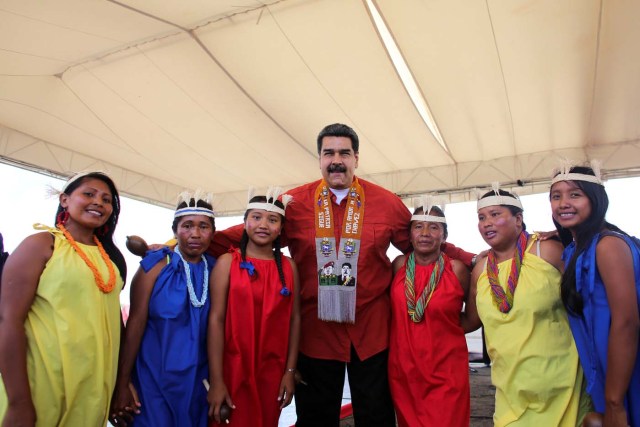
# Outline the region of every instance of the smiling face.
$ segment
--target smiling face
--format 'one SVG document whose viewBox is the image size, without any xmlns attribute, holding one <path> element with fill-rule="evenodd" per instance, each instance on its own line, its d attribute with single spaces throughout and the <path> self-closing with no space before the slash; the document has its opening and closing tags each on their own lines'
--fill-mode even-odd
<svg viewBox="0 0 640 427">
<path fill-rule="evenodd" d="M 572 181 L 559 181 L 552 186 L 550 193 L 550 199 L 553 219 L 561 226 L 573 232 L 576 227 L 589 219 L 592 210 L 590 201 L 586 194 Z"/>
<path fill-rule="evenodd" d="M 207 250 L 213 237 L 214 229 L 210 217 L 203 215 L 187 215 L 180 218 L 174 234 L 178 242 L 178 246 L 183 257 L 186 261 L 194 263 L 199 262 L 203 253 Z"/>
<path fill-rule="evenodd" d="M 498 250 L 508 248 L 516 243 L 523 227 L 523 222 L 522 213 L 512 214 L 508 207 L 498 205 L 484 207 L 478 211 L 478 228 L 481 235 L 485 242 L 490 245 L 493 249 Z"/>
<path fill-rule="evenodd" d="M 331 189 L 344 189 L 349 188 L 353 180 L 355 170 L 358 166 L 358 153 L 354 152 L 351 141 L 348 137 L 334 136 L 325 136 L 322 140 L 322 146 L 320 150 L 319 158 L 320 168 L 324 179 Z"/>
<path fill-rule="evenodd" d="M 281 214 L 260 209 L 253 209 L 247 212 L 247 217 L 245 221 L 245 227 L 249 240 L 254 244 L 258 246 L 272 246 L 273 242 L 279 237 L 282 227 L 282 219 Z"/>
<path fill-rule="evenodd" d="M 110 188 L 104 181 L 94 178 L 84 178 L 82 182 L 69 194 L 64 193 L 60 195 L 60 205 L 68 211 L 69 217 L 66 227 L 70 229 L 77 227 L 94 230 L 105 224 L 113 212 L 113 197 Z"/>
</svg>

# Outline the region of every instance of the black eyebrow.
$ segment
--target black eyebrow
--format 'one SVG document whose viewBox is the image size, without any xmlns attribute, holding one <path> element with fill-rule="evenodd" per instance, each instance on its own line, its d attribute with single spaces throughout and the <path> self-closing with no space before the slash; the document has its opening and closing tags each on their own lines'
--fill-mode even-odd
<svg viewBox="0 0 640 427">
<path fill-rule="evenodd" d="M 339 149 L 331 148 L 324 148 L 323 147 L 322 152 L 333 152 L 337 151 L 341 153 L 349 153 L 353 150 L 350 148 L 343 148 Z"/>
</svg>

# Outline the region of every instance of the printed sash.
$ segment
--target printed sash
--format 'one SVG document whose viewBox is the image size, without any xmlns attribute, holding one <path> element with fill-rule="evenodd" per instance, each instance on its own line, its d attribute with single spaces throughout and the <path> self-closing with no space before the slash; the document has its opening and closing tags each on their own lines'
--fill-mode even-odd
<svg viewBox="0 0 640 427">
<path fill-rule="evenodd" d="M 358 261 L 364 214 L 364 192 L 356 177 L 348 192 L 340 239 L 340 246 L 336 250 L 336 242 L 334 230 L 334 219 L 332 207 L 331 194 L 328 186 L 324 180 L 320 183 L 315 192 L 315 203 L 316 254 L 318 277 L 318 315 L 321 320 L 345 323 L 355 323 L 356 294 L 358 266 Z"/>
</svg>

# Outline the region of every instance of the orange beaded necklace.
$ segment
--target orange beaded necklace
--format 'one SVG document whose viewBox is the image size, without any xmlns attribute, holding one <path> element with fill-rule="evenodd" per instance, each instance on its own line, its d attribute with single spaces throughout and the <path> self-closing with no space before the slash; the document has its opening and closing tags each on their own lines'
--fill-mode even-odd
<svg viewBox="0 0 640 427">
<path fill-rule="evenodd" d="M 106 285 L 95 265 L 91 262 L 87 256 L 78 245 L 76 241 L 62 223 L 58 223 L 56 228 L 60 229 L 67 240 L 77 253 L 91 270 L 94 276 L 98 288 L 104 293 L 109 293 L 115 288 L 116 278 L 115 271 L 112 263 L 108 255 L 105 251 L 102 245 L 94 234 L 93 239 L 97 246 L 103 260 L 107 266 L 109 274 L 109 280 Z"/>
</svg>

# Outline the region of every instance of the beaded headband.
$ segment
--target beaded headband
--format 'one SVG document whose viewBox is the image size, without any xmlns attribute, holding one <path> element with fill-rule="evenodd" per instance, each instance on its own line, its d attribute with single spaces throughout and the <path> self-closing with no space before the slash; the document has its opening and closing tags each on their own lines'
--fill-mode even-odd
<svg viewBox="0 0 640 427">
<path fill-rule="evenodd" d="M 421 207 L 423 211 L 423 214 L 413 214 L 410 221 L 431 222 L 437 222 L 446 224 L 446 217 L 431 215 L 429 213 L 434 205 L 435 207 L 435 200 L 433 196 L 427 195 L 423 195 L 419 200 L 419 204 L 415 207 L 416 209 Z M 444 212 L 444 205 L 442 205 L 442 209 Z"/>
<path fill-rule="evenodd" d="M 492 183 L 492 188 L 496 195 L 483 198 L 478 200 L 477 205 L 477 211 L 486 207 L 493 206 L 497 206 L 504 205 L 513 206 L 523 210 L 522 204 L 519 198 L 515 194 L 514 197 L 501 195 L 499 192 L 499 183 L 497 182 Z"/>
<path fill-rule="evenodd" d="M 590 163 L 590 167 L 593 171 L 595 175 L 586 174 L 582 173 L 570 172 L 571 168 L 575 165 L 568 161 L 564 161 L 560 168 L 559 168 L 554 171 L 554 177 L 551 182 L 551 186 L 556 183 L 562 181 L 585 181 L 600 185 L 604 185 L 601 177 L 600 162 L 596 160 L 592 160 Z"/>
<path fill-rule="evenodd" d="M 293 197 L 293 196 L 287 194 L 283 194 L 283 188 L 279 187 L 270 186 L 266 193 L 267 202 L 248 202 L 246 210 L 257 209 L 278 213 L 284 217 L 286 207 Z M 248 200 L 250 201 L 254 196 L 254 189 L 250 187 L 248 194 Z M 285 209 L 278 207 L 275 203 L 282 194 L 281 201 Z"/>
<path fill-rule="evenodd" d="M 206 193 L 199 188 L 192 193 L 188 191 L 183 191 L 178 195 L 177 206 L 185 202 L 188 206 L 175 210 L 174 218 L 191 215 L 202 215 L 214 218 L 215 216 L 213 210 L 205 207 L 197 207 L 198 201 L 203 201 L 211 205 L 213 197 L 211 193 Z M 193 206 L 189 206 L 193 198 Z"/>
</svg>

